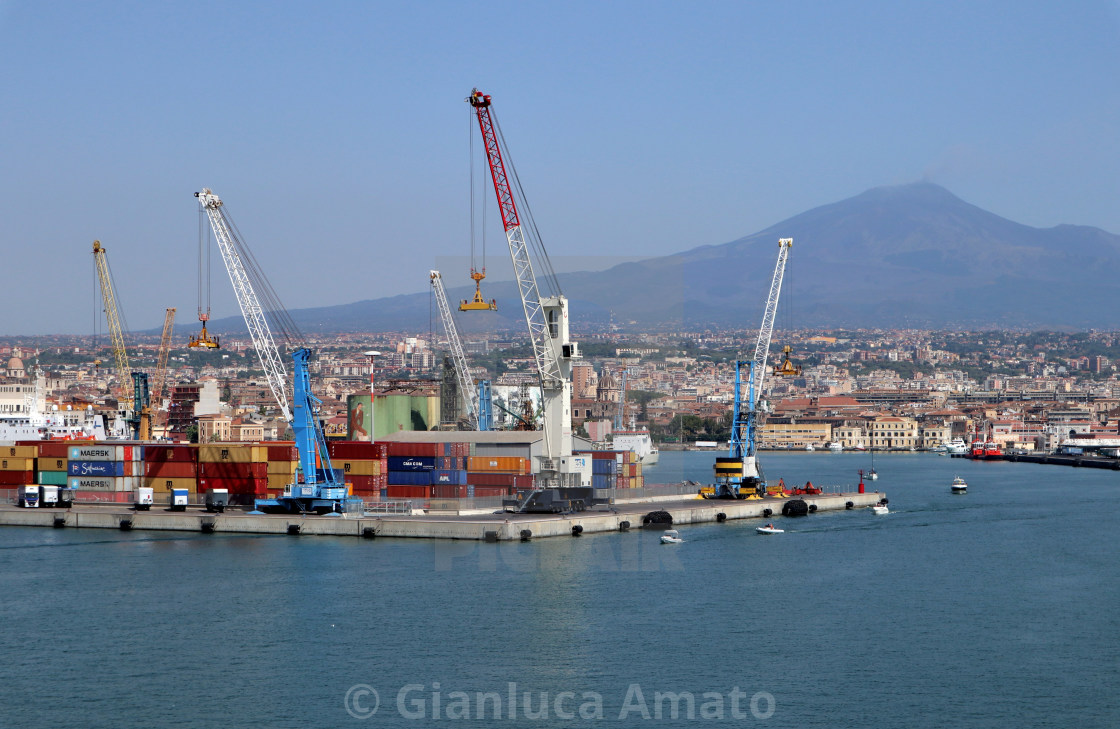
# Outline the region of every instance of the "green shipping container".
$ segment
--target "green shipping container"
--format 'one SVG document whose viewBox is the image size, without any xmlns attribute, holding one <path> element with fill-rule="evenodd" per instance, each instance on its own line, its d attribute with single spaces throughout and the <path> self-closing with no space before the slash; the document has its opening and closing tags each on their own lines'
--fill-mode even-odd
<svg viewBox="0 0 1120 729">
<path fill-rule="evenodd" d="M 42 485 L 51 485 L 66 486 L 68 475 L 66 471 L 39 471 L 37 484 Z"/>
</svg>

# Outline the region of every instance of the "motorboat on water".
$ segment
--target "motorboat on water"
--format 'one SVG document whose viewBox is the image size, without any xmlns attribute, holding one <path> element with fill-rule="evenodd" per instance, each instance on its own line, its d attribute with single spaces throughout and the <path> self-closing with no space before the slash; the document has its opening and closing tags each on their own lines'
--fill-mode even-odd
<svg viewBox="0 0 1120 729">
<path fill-rule="evenodd" d="M 840 452 L 843 450 L 843 446 L 840 442 L 832 441 L 827 445 L 829 452 Z"/>
<path fill-rule="evenodd" d="M 784 533 L 784 530 L 779 528 L 774 527 L 773 523 L 769 523 L 766 525 L 755 528 L 757 533 L 767 535 Z"/>
<path fill-rule="evenodd" d="M 955 476 L 951 485 L 951 491 L 954 493 L 963 493 L 967 492 L 967 484 L 965 480 L 959 476 Z"/>
<path fill-rule="evenodd" d="M 808 443 L 805 447 L 805 451 L 810 452 L 816 451 L 812 443 Z"/>
<path fill-rule="evenodd" d="M 678 532 L 675 530 L 667 530 L 660 536 L 660 542 L 663 544 L 673 544 L 682 543 L 684 540 L 680 538 Z"/>
<path fill-rule="evenodd" d="M 887 515 L 889 511 L 886 499 L 883 499 L 870 507 L 873 514 L 876 515 Z"/>
<path fill-rule="evenodd" d="M 946 452 L 950 455 L 963 455 L 969 452 L 968 446 L 962 438 L 958 437 L 948 443 L 946 447 Z"/>
</svg>

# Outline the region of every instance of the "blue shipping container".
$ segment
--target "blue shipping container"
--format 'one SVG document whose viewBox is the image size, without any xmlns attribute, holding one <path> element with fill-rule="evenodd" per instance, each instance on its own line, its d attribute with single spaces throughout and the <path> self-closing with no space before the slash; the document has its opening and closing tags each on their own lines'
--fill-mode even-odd
<svg viewBox="0 0 1120 729">
<path fill-rule="evenodd" d="M 89 476 L 120 477 L 124 477 L 124 463 L 117 461 L 72 461 L 68 462 L 68 474 L 74 476 Z"/>
<path fill-rule="evenodd" d="M 601 489 L 612 488 L 616 487 L 615 478 L 613 475 L 599 474 L 592 474 L 592 487 Z"/>
<path fill-rule="evenodd" d="M 437 468 L 437 457 L 399 456 L 388 456 L 388 466 L 389 472 L 396 471 L 430 471 Z"/>
<path fill-rule="evenodd" d="M 436 485 L 447 484 L 450 485 L 467 485 L 467 472 L 464 470 L 436 470 L 432 472 L 431 484 Z"/>
<path fill-rule="evenodd" d="M 593 459 L 592 464 L 592 473 L 602 475 L 613 475 L 617 473 L 617 465 L 615 460 L 611 459 Z"/>
<path fill-rule="evenodd" d="M 421 471 L 389 471 L 386 480 L 387 485 L 431 486 L 432 471 L 426 470 Z"/>
</svg>

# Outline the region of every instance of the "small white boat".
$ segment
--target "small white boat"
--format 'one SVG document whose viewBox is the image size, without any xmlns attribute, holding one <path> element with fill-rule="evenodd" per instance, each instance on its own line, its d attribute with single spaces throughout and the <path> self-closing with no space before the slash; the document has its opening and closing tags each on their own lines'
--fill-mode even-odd
<svg viewBox="0 0 1120 729">
<path fill-rule="evenodd" d="M 682 543 L 684 540 L 680 538 L 678 532 L 675 530 L 667 530 L 661 535 L 660 540 L 662 544 L 673 544 Z"/>
<path fill-rule="evenodd" d="M 871 480 L 877 480 L 879 477 L 878 473 L 873 469 L 871 469 L 868 473 L 868 478 Z"/>
<path fill-rule="evenodd" d="M 756 532 L 760 534 L 778 534 L 785 533 L 783 529 L 776 528 L 771 524 L 767 524 L 767 525 L 756 528 Z"/>
<path fill-rule="evenodd" d="M 810 452 L 816 451 L 812 443 L 808 443 L 805 447 L 805 451 Z"/>
<path fill-rule="evenodd" d="M 951 486 L 951 491 L 954 493 L 965 493 L 967 490 L 967 484 L 963 478 L 956 476 L 953 480 Z"/>
<path fill-rule="evenodd" d="M 827 447 L 830 452 L 840 452 L 843 450 L 843 446 L 840 442 L 834 441 L 829 443 Z"/>
<path fill-rule="evenodd" d="M 889 511 L 887 503 L 885 501 L 881 501 L 870 507 L 873 515 L 887 515 Z"/>
</svg>

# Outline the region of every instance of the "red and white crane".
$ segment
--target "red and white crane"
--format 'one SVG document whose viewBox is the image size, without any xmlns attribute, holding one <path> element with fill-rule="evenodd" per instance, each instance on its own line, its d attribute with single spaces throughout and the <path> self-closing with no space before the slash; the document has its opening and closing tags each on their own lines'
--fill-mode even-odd
<svg viewBox="0 0 1120 729">
<path fill-rule="evenodd" d="M 568 470 L 572 450 L 571 427 L 571 375 L 572 361 L 579 358 L 578 345 L 569 338 L 568 302 L 560 290 L 512 165 L 507 169 L 508 153 L 491 109 L 491 97 L 474 89 L 468 98 L 477 118 L 509 247 L 542 392 L 544 444 L 545 453 L 541 460 L 538 481 L 544 487 L 559 487 L 572 485 Z M 552 290 L 548 295 L 542 295 L 529 249 L 534 248 L 543 277 L 549 282 Z"/>
</svg>

